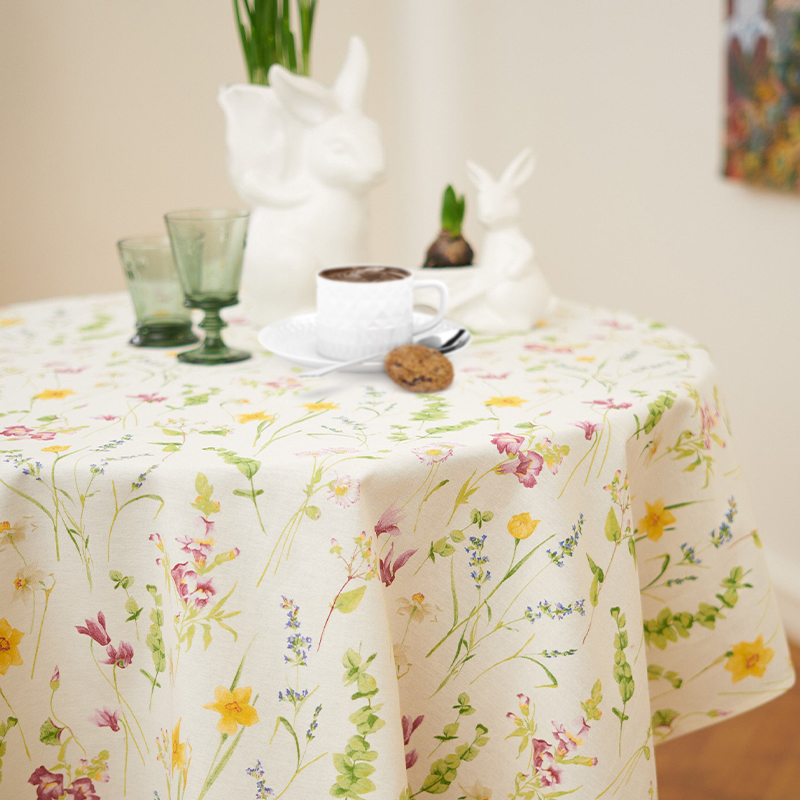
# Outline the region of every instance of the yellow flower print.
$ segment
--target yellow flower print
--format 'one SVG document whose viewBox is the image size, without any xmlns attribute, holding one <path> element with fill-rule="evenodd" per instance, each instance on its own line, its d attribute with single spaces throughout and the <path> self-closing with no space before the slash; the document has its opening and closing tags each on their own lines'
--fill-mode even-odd
<svg viewBox="0 0 800 800">
<path fill-rule="evenodd" d="M 764 676 L 767 666 L 774 656 L 774 651 L 770 648 L 764 646 L 763 635 L 759 635 L 754 642 L 741 642 L 733 646 L 724 668 L 732 673 L 732 682 L 736 683 L 749 676 L 760 678 Z"/>
<path fill-rule="evenodd" d="M 74 391 L 70 389 L 57 389 L 53 390 L 45 390 L 33 396 L 36 399 L 44 400 L 57 399 L 62 399 L 70 395 L 74 394 Z"/>
<path fill-rule="evenodd" d="M 180 717 L 173 729 L 171 740 L 171 773 L 174 774 L 176 768 L 183 773 L 183 781 L 185 786 L 190 757 L 190 748 L 187 742 L 180 743 L 180 731 L 181 719 Z"/>
<path fill-rule="evenodd" d="M 586 362 L 588 363 L 593 362 L 596 360 L 596 356 L 579 356 L 574 359 L 578 362 Z"/>
<path fill-rule="evenodd" d="M 646 516 L 640 519 L 638 525 L 640 533 L 645 532 L 648 538 L 654 541 L 658 541 L 663 534 L 665 526 L 669 525 L 677 520 L 669 510 L 666 510 L 663 499 L 658 499 L 652 504 L 646 502 Z"/>
<path fill-rule="evenodd" d="M 252 691 L 252 687 L 238 687 L 231 691 L 220 685 L 215 690 L 215 702 L 202 706 L 223 715 L 217 724 L 217 729 L 223 734 L 232 735 L 236 733 L 240 724 L 248 727 L 258 722 L 259 718 L 257 712 L 249 703 Z"/>
<path fill-rule="evenodd" d="M 527 539 L 534 531 L 541 520 L 533 520 L 528 512 L 515 515 L 511 518 L 507 525 L 508 531 L 515 539 L 520 540 Z"/>
<path fill-rule="evenodd" d="M 340 407 L 334 403 L 328 402 L 319 402 L 315 403 L 308 403 L 302 404 L 307 410 L 309 413 L 313 412 L 338 409 Z"/>
<path fill-rule="evenodd" d="M 63 452 L 69 449 L 71 445 L 53 445 L 48 447 L 42 448 L 42 452 L 47 452 L 58 453 Z"/>
<path fill-rule="evenodd" d="M 4 318 L 0 320 L 0 327 L 4 327 L 11 326 L 19 324 L 22 324 L 24 320 L 20 318 Z"/>
<path fill-rule="evenodd" d="M 501 396 L 499 397 L 493 397 L 486 401 L 484 405 L 498 407 L 519 407 L 528 401 L 516 396 Z"/>
<path fill-rule="evenodd" d="M 12 627 L 5 618 L 0 619 L 0 675 L 5 675 L 10 666 L 22 665 L 23 661 L 19 652 L 18 645 L 24 635 L 24 633 Z"/>
<path fill-rule="evenodd" d="M 254 421 L 264 421 L 273 422 L 275 419 L 274 415 L 267 414 L 263 411 L 258 412 L 244 413 L 236 415 L 237 421 L 242 424 Z"/>
</svg>

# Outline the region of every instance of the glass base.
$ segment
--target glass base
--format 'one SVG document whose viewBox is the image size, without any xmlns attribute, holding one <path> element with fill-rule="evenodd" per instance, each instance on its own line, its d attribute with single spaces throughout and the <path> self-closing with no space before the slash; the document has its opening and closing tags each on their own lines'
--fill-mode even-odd
<svg viewBox="0 0 800 800">
<path fill-rule="evenodd" d="M 251 358 L 251 353 L 246 351 L 225 347 L 212 349 L 204 347 L 200 347 L 195 349 L 178 354 L 177 358 L 182 362 L 207 365 L 238 362 Z"/>
<path fill-rule="evenodd" d="M 137 325 L 137 332 L 129 341 L 131 345 L 142 347 L 171 347 L 187 345 L 197 343 L 200 339 L 192 332 L 191 323 L 164 323 L 162 324 L 147 324 Z"/>
</svg>

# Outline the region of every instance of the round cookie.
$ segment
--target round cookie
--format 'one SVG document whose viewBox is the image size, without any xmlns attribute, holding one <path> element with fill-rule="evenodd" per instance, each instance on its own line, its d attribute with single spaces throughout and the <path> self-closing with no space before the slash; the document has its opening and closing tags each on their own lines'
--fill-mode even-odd
<svg viewBox="0 0 800 800">
<path fill-rule="evenodd" d="M 435 392 L 446 388 L 452 383 L 454 375 L 453 366 L 449 359 L 437 350 L 422 345 L 406 344 L 391 350 L 386 356 L 384 362 L 385 369 L 390 378 L 401 387 L 414 392 L 423 393 Z"/>
</svg>

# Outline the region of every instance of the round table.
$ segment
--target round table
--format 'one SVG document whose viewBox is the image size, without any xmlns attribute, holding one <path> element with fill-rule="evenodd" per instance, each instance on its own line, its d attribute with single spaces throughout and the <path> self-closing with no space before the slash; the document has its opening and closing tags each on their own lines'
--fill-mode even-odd
<svg viewBox="0 0 800 800">
<path fill-rule="evenodd" d="M 133 324 L 127 296 L 118 294 L 17 305 L 0 311 L 0 793 L 14 798 L 357 798 L 393 800 L 439 795 L 449 798 L 640 798 L 657 795 L 654 744 L 764 703 L 792 686 L 793 670 L 731 438 L 728 418 L 707 351 L 678 331 L 625 314 L 561 302 L 545 324 L 527 335 L 480 337 L 454 357 L 456 382 L 438 395 L 410 395 L 380 373 L 299 379 L 300 368 L 259 349 L 252 329 L 230 309 L 228 341 L 254 351 L 251 361 L 214 367 L 185 366 L 169 351 L 128 346 Z"/>
</svg>

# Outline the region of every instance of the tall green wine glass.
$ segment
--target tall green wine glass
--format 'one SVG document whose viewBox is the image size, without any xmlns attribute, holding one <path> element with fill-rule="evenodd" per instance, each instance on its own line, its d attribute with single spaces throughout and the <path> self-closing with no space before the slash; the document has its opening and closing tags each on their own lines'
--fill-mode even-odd
<svg viewBox="0 0 800 800">
<path fill-rule="evenodd" d="M 185 297 L 185 306 L 204 310 L 205 316 L 199 326 L 207 332 L 201 347 L 178 354 L 178 360 L 200 364 L 214 364 L 234 362 L 250 358 L 250 352 L 229 348 L 222 340 L 221 331 L 227 324 L 220 317 L 220 308 L 237 304 L 249 214 L 248 210 L 230 209 L 194 209 L 167 213 L 165 219 L 175 261 Z"/>
</svg>

